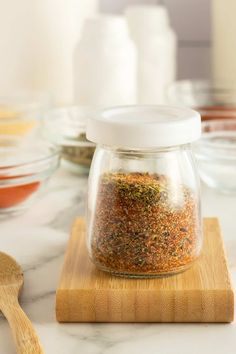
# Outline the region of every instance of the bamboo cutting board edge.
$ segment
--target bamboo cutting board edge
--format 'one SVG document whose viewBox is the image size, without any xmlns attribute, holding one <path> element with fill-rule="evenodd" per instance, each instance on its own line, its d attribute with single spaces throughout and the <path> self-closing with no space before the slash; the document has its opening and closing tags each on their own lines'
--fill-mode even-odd
<svg viewBox="0 0 236 354">
<path fill-rule="evenodd" d="M 214 218 L 209 218 L 204 220 L 205 241 L 203 255 L 191 269 L 178 275 L 164 278 L 140 279 L 128 279 L 115 277 L 103 272 L 96 270 L 88 258 L 84 240 L 84 220 L 78 217 L 72 229 L 72 233 L 67 250 L 59 287 L 56 296 L 56 314 L 58 322 L 232 322 L 234 314 L 234 294 L 230 279 L 222 237 L 220 235 L 218 220 Z M 206 256 L 206 246 L 215 246 L 212 257 Z M 206 264 L 214 256 L 218 259 L 216 264 Z M 195 277 L 199 282 L 194 285 Z M 199 274 L 203 278 L 199 280 Z M 80 273 L 78 270 L 84 268 Z M 211 270 L 216 272 L 211 274 Z M 183 285 L 182 289 L 179 284 Z"/>
</svg>

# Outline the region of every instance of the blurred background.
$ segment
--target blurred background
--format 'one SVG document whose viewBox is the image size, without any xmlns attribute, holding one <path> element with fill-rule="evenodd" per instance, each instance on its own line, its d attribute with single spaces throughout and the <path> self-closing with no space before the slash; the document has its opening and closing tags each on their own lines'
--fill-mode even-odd
<svg viewBox="0 0 236 354">
<path fill-rule="evenodd" d="M 207 185 L 227 192 L 236 191 L 235 151 L 236 147 L 236 43 L 235 0 L 141 0 L 7 0 L 0 0 L 0 148 L 1 167 L 5 166 L 0 181 L 4 187 L 9 181 L 9 174 L 13 176 L 26 175 L 31 176 L 36 170 L 22 170 L 13 172 L 8 170 L 8 166 L 14 166 L 19 159 L 23 163 L 43 157 L 47 160 L 52 148 L 39 141 L 36 149 L 36 137 L 44 140 L 59 149 L 63 166 L 74 172 L 81 174 L 88 174 L 95 147 L 86 137 L 87 119 L 99 108 L 134 104 L 141 105 L 155 105 L 162 104 L 182 106 L 195 109 L 201 114 L 203 135 L 196 152 L 200 176 Z M 58 161 L 51 160 L 51 164 L 45 166 L 46 171 L 43 176 L 48 176 L 58 167 Z M 2 209 L 6 208 L 9 203 L 3 202 Z M 6 146 L 10 147 L 6 154 Z"/>
<path fill-rule="evenodd" d="M 127 5 L 136 4 L 153 4 L 162 3 L 167 6 L 170 16 L 172 25 L 178 36 L 178 70 L 177 74 L 179 79 L 188 78 L 209 78 L 210 74 L 210 59 L 211 37 L 211 0 L 167 0 L 159 2 L 155 0 L 120 0 L 116 1 L 112 0 L 100 0 L 100 7 L 102 12 L 107 13 L 111 12 L 116 13 L 122 13 Z"/>
<path fill-rule="evenodd" d="M 103 13 L 117 13 L 122 14 L 128 5 L 137 4 L 152 4 L 163 3 L 168 8 L 171 24 L 178 37 L 177 78 L 208 78 L 210 71 L 210 57 L 211 37 L 210 33 L 211 23 L 211 0 L 168 0 L 164 1 L 144 0 L 45 0 L 38 1 L 26 0 L 10 0 L 6 1 L 0 0 L 0 94 L 25 87 L 30 89 L 35 86 L 42 86 L 46 75 L 51 81 L 56 95 L 60 96 L 63 89 L 61 88 L 62 82 L 67 93 L 63 100 L 71 100 L 71 77 L 68 77 L 68 69 L 63 71 L 64 67 L 70 65 L 67 53 L 70 52 L 78 39 L 84 17 L 93 15 L 99 10 Z M 51 64 L 57 74 L 57 78 L 50 72 Z"/>
</svg>

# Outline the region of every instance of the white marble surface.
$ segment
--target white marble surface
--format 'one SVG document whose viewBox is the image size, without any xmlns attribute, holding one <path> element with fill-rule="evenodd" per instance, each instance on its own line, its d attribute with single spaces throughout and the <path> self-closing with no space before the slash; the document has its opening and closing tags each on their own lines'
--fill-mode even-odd
<svg viewBox="0 0 236 354">
<path fill-rule="evenodd" d="M 50 183 L 50 187 L 45 194 L 32 209 L 23 215 L 10 220 L 0 221 L 0 249 L 14 256 L 23 267 L 25 278 L 25 284 L 21 300 L 23 307 L 33 322 L 43 344 L 46 354 L 128 354 L 133 353 L 138 354 L 149 353 L 172 354 L 232 354 L 236 353 L 236 322 L 231 324 L 71 324 L 58 324 L 55 319 L 55 292 L 71 225 L 75 216 L 84 213 L 84 201 L 86 193 L 86 179 L 73 176 L 64 171 L 59 171 Z M 236 197 L 223 196 L 204 187 L 203 192 L 203 207 L 204 215 L 211 216 L 219 216 L 223 229 L 233 282 L 236 284 Z M 8 326 L 4 318 L 0 316 L 0 354 L 14 354 L 15 350 Z"/>
</svg>

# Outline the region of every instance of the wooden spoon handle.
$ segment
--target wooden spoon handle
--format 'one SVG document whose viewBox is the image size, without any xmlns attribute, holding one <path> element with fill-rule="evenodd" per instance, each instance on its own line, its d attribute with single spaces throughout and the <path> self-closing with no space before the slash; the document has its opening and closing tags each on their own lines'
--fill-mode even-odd
<svg viewBox="0 0 236 354">
<path fill-rule="evenodd" d="M 17 351 L 18 354 L 45 354 L 42 348 L 38 337 L 35 331 L 31 322 L 23 311 L 19 304 L 18 299 L 12 299 L 12 301 L 8 301 L 4 303 L 1 303 L 1 309 L 3 313 L 7 319 L 11 328 L 16 345 Z"/>
</svg>

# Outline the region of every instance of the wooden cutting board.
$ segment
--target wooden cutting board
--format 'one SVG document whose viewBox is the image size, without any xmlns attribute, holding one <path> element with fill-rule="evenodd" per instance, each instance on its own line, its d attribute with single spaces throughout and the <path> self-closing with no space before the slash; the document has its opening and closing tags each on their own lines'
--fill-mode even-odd
<svg viewBox="0 0 236 354">
<path fill-rule="evenodd" d="M 233 321 L 234 311 L 234 295 L 231 283 L 222 239 L 217 218 L 204 219 L 204 245 L 202 254 L 198 261 L 189 270 L 177 275 L 163 278 L 141 279 L 129 279 L 112 276 L 104 272 L 97 270 L 89 260 L 85 242 L 85 225 L 84 220 L 80 218 L 74 224 L 66 255 L 59 286 L 56 295 L 56 314 L 58 322 L 229 322 Z"/>
</svg>

